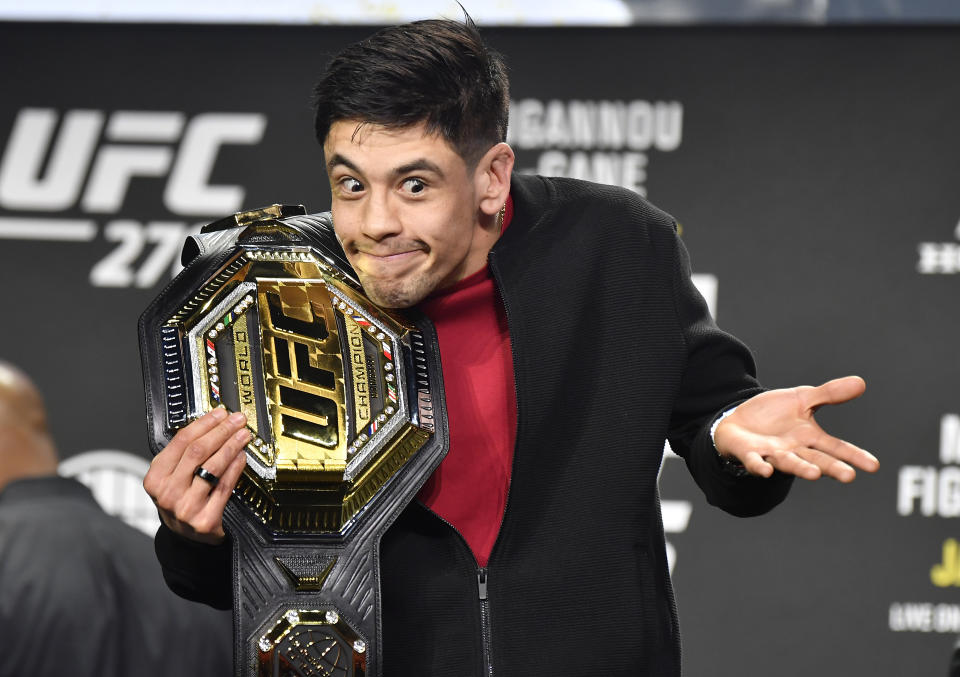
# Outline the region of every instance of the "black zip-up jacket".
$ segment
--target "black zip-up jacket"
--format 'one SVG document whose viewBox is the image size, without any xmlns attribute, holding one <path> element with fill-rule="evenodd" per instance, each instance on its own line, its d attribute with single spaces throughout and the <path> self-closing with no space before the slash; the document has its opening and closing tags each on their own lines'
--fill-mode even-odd
<svg viewBox="0 0 960 677">
<path fill-rule="evenodd" d="M 505 307 L 513 352 L 518 419 L 509 501 L 488 567 L 481 571 L 463 537 L 419 502 L 411 503 L 383 538 L 381 548 L 384 673 L 387 677 L 517 677 L 594 674 L 610 677 L 680 675 L 680 641 L 675 604 L 668 572 L 657 482 L 665 437 L 682 457 L 710 503 L 738 516 L 764 513 L 785 498 L 791 479 L 778 474 L 769 479 L 736 476 L 722 466 L 710 440 L 709 426 L 725 409 L 760 392 L 751 355 L 744 345 L 716 327 L 691 280 L 688 258 L 670 217 L 630 191 L 577 181 L 515 175 L 513 181 L 514 217 L 488 259 Z M 229 606 L 229 549 L 186 543 L 162 528 L 156 544 L 169 584 L 183 595 Z"/>
</svg>

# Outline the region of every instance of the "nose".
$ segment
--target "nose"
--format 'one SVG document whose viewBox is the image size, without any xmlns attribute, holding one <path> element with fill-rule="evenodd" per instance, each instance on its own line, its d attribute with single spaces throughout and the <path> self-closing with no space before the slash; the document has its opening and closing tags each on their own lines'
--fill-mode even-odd
<svg viewBox="0 0 960 677">
<path fill-rule="evenodd" d="M 379 241 L 390 236 L 399 234 L 402 230 L 402 224 L 394 208 L 391 204 L 390 195 L 371 195 L 366 202 L 363 212 L 360 227 L 362 234 L 375 241 Z"/>
</svg>

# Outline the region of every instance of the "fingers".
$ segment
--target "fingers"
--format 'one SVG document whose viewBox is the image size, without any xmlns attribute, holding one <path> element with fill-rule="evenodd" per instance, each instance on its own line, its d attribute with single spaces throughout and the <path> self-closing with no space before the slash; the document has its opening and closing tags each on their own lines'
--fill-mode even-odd
<svg viewBox="0 0 960 677">
<path fill-rule="evenodd" d="M 807 479 L 818 479 L 820 475 L 825 475 L 847 484 L 856 478 L 856 471 L 846 463 L 824 452 L 810 448 L 801 448 L 794 452 L 796 456 L 806 462 L 808 466 L 812 466 L 817 469 L 816 476 L 808 471 L 808 475 L 796 474 Z"/>
<path fill-rule="evenodd" d="M 766 453 L 749 452 L 745 458 L 744 465 L 748 472 L 763 477 L 769 477 L 773 474 L 774 470 L 793 475 L 804 479 L 813 480 L 819 479 L 822 474 L 821 469 L 815 464 L 805 460 L 792 451 L 779 451 Z"/>
<path fill-rule="evenodd" d="M 802 396 L 807 407 L 814 410 L 826 404 L 838 404 L 846 402 L 861 396 L 864 392 L 866 387 L 865 381 L 860 376 L 848 376 L 829 381 L 819 386 L 803 390 Z"/>
<path fill-rule="evenodd" d="M 171 490 L 167 498 L 173 504 L 168 506 L 177 521 L 184 523 L 199 534 L 214 533 L 222 537 L 221 521 L 223 508 L 240 475 L 231 481 L 223 475 L 233 465 L 239 455 L 245 457 L 244 448 L 250 437 L 249 431 L 243 426 L 238 431 L 235 426 L 242 426 L 245 419 L 242 414 L 233 414 L 217 426 L 189 444 L 170 480 Z M 218 478 L 216 486 L 195 475 L 195 471 L 200 465 Z"/>
<path fill-rule="evenodd" d="M 155 458 L 144 480 L 144 487 L 156 504 L 165 523 L 177 533 L 200 541 L 217 542 L 223 538 L 222 520 L 223 510 L 242 472 L 245 462 L 245 447 L 252 435 L 245 426 L 246 419 L 242 413 L 229 414 L 226 410 L 219 408 L 206 414 L 179 431 L 167 446 Z M 194 474 L 200 465 L 220 479 L 215 486 Z"/>
<path fill-rule="evenodd" d="M 221 514 L 239 480 L 246 463 L 246 454 L 242 452 L 246 441 L 240 447 L 234 458 L 223 472 L 217 485 L 210 493 L 210 500 L 207 505 L 213 508 Z"/>
<path fill-rule="evenodd" d="M 763 456 L 759 453 L 755 451 L 751 451 L 746 454 L 742 461 L 745 469 L 751 474 L 763 477 L 770 477 L 775 470 L 773 465 L 765 461 Z"/>
<path fill-rule="evenodd" d="M 191 474 L 190 489 L 205 497 L 217 490 L 222 490 L 224 484 L 228 495 L 235 483 L 228 483 L 224 476 L 239 455 L 245 457 L 244 448 L 251 438 L 250 431 L 244 427 L 237 431 L 221 444 L 213 455 L 199 465 L 217 478 L 216 484 L 212 484 L 196 474 L 197 467 Z M 182 465 L 186 466 L 189 461 L 185 461 Z"/>
<path fill-rule="evenodd" d="M 213 535 L 213 540 L 221 540 L 224 536 L 222 525 L 223 513 L 228 502 L 245 466 L 246 456 L 243 450 L 244 446 L 249 439 L 248 433 L 248 439 L 240 445 L 238 451 L 219 477 L 219 482 L 211 489 L 207 484 L 207 493 L 203 502 L 196 509 L 190 519 L 190 526 L 197 535 Z M 199 477 L 197 481 L 204 482 Z"/>
<path fill-rule="evenodd" d="M 843 483 L 849 483 L 855 479 L 856 473 L 854 467 L 871 472 L 875 471 L 879 466 L 878 460 L 867 452 L 841 440 L 834 440 L 841 446 L 856 450 L 845 455 L 847 463 L 836 455 L 811 447 L 800 447 L 789 450 L 773 450 L 765 452 L 752 451 L 746 454 L 743 463 L 748 472 L 764 477 L 769 477 L 775 470 L 809 480 L 815 480 L 823 476 L 831 477 Z"/>
<path fill-rule="evenodd" d="M 834 458 L 839 459 L 856 468 L 869 472 L 875 472 L 879 467 L 878 459 L 865 450 L 844 440 L 833 437 L 821 431 L 815 442 L 812 446 Z"/>
<path fill-rule="evenodd" d="M 871 472 L 878 470 L 879 463 L 875 457 L 854 445 L 826 434 L 818 425 L 807 426 L 789 442 L 783 439 L 740 432 L 739 447 L 748 451 L 737 454 L 747 471 L 762 477 L 770 477 L 775 470 L 809 480 L 815 480 L 824 475 L 845 483 L 852 481 L 856 475 L 855 468 Z"/>
<path fill-rule="evenodd" d="M 172 440 L 161 452 L 156 455 L 151 464 L 151 472 L 164 477 L 171 473 L 180 461 L 185 448 L 192 442 L 206 433 L 228 417 L 229 413 L 222 407 L 216 407 L 177 432 Z"/>
<path fill-rule="evenodd" d="M 774 465 L 767 461 L 767 457 L 771 455 L 769 437 L 749 432 L 741 427 L 728 425 L 724 431 L 728 443 L 723 445 L 718 444 L 721 440 L 721 428 L 717 428 L 716 445 L 717 449 L 740 450 L 723 452 L 732 457 L 738 459 L 749 473 L 755 475 L 763 477 L 770 477 L 775 469 Z"/>
<path fill-rule="evenodd" d="M 235 454 L 239 441 L 231 436 L 247 434 L 242 444 L 250 437 L 244 426 L 246 419 L 242 413 L 236 412 L 223 419 L 219 423 L 191 441 L 185 446 L 180 460 L 172 474 L 176 481 L 187 484 L 193 481 L 195 471 L 201 465 L 218 477 L 229 464 Z"/>
</svg>

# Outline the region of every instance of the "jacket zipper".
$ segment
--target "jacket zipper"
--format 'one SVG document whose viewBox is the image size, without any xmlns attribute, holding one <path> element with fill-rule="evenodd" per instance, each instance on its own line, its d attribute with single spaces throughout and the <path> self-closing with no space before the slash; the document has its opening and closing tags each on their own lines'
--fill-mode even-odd
<svg viewBox="0 0 960 677">
<path fill-rule="evenodd" d="M 510 342 L 515 396 L 516 420 L 513 455 L 511 463 L 510 485 L 508 489 L 500 524 L 495 541 L 491 550 L 488 567 L 478 567 L 478 590 L 480 599 L 485 669 L 484 677 L 493 677 L 492 650 L 492 634 L 489 613 L 489 602 L 487 593 L 489 564 L 492 560 L 501 536 L 504 521 L 509 507 L 516 467 L 517 441 L 519 437 L 520 419 L 520 396 L 518 384 L 518 374 L 514 342 L 512 336 Z M 495 254 L 492 250 L 488 256 L 488 264 L 493 275 L 495 287 L 503 305 L 509 336 L 511 325 L 509 307 L 503 291 L 501 275 L 495 259 Z"/>
<path fill-rule="evenodd" d="M 452 529 L 467 548 L 476 566 L 478 593 L 480 607 L 483 663 L 483 677 L 493 677 L 494 672 L 492 660 L 492 635 L 488 591 L 488 579 L 489 567 L 480 567 L 467 541 L 455 526 L 417 499 L 418 503 Z M 519 389 L 517 383 L 516 357 L 514 353 L 513 341 L 511 339 L 511 355 L 513 363 L 515 399 L 517 410 L 517 417 L 513 459 L 511 466 L 511 486 L 513 481 L 516 462 L 516 440 L 519 429 Z M 502 289 L 499 271 L 494 262 L 493 252 L 490 253 L 489 262 L 498 294 L 503 305 L 509 332 L 510 322 L 510 313 Z M 491 550 L 491 561 L 500 537 L 500 533 L 510 501 L 510 490 L 508 490 L 497 538 Z"/>
<path fill-rule="evenodd" d="M 487 583 L 488 579 L 488 567 L 480 567 L 468 543 L 459 530 L 447 520 L 429 508 L 420 499 L 415 499 L 417 503 L 427 511 L 449 527 L 455 533 L 466 548 L 476 568 L 478 588 L 478 596 L 480 607 L 481 633 L 483 664 L 483 677 L 492 677 L 493 673 L 492 656 L 492 644 Z"/>
<path fill-rule="evenodd" d="M 492 650 L 489 611 L 489 604 L 487 592 L 487 583 L 488 571 L 486 567 L 478 567 L 477 572 L 479 597 L 480 603 L 482 637 L 484 664 L 484 676 L 493 677 L 493 669 L 491 652 Z"/>
</svg>

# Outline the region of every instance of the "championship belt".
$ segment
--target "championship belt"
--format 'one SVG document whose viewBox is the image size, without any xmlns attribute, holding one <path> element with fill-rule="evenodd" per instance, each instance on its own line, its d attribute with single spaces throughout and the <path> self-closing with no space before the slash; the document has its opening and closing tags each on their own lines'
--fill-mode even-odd
<svg viewBox="0 0 960 677">
<path fill-rule="evenodd" d="M 235 673 L 259 677 L 295 675 L 380 676 L 382 659 L 378 549 L 380 538 L 441 461 L 448 445 L 438 348 L 432 326 L 425 318 L 414 323 L 367 300 L 334 234 L 329 213 L 306 215 L 303 207 L 274 206 L 218 220 L 187 241 L 183 255 L 185 267 L 140 317 L 139 327 L 149 435 L 154 455 L 168 444 L 177 430 L 217 406 L 245 413 L 252 438 L 246 447 L 246 467 L 225 510 L 224 524 L 233 541 Z"/>
</svg>

